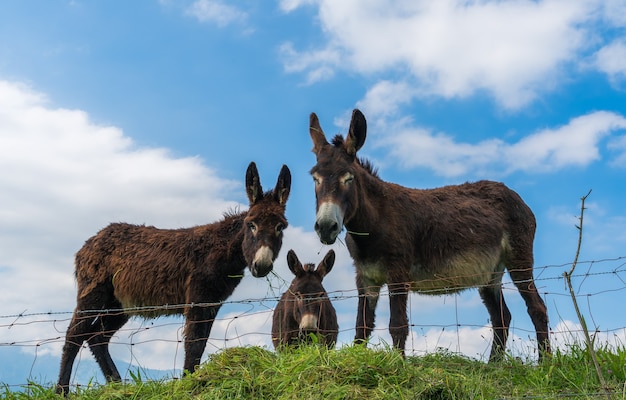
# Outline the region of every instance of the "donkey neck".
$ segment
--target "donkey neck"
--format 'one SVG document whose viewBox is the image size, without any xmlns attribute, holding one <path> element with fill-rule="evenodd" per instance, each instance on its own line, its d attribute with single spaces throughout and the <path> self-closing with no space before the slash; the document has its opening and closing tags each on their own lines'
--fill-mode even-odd
<svg viewBox="0 0 626 400">
<path fill-rule="evenodd" d="M 387 207 L 385 203 L 388 199 L 388 184 L 377 177 L 363 170 L 360 175 L 357 183 L 356 192 L 356 206 L 349 218 L 344 224 L 348 232 L 353 235 L 368 235 L 378 226 L 380 226 L 381 219 L 385 218 L 385 211 Z"/>
<path fill-rule="evenodd" d="M 198 250 L 202 253 L 202 249 L 210 246 L 212 251 L 203 253 L 206 254 L 218 255 L 219 260 L 215 260 L 221 265 L 230 270 L 234 269 L 242 271 L 246 268 L 246 262 L 243 253 L 242 246 L 244 238 L 244 232 L 245 226 L 244 222 L 247 212 L 240 212 L 238 213 L 226 214 L 223 220 L 212 224 L 196 227 L 197 240 L 196 245 Z"/>
<path fill-rule="evenodd" d="M 397 184 L 384 181 L 377 176 L 365 173 L 359 180 L 358 184 L 357 203 L 355 210 L 344 224 L 348 232 L 355 238 L 365 239 L 377 233 L 382 236 L 389 237 L 393 236 L 391 231 L 408 230 L 412 232 L 430 221 L 436 220 L 436 215 L 431 215 L 431 206 L 432 200 L 428 190 L 408 188 Z"/>
</svg>

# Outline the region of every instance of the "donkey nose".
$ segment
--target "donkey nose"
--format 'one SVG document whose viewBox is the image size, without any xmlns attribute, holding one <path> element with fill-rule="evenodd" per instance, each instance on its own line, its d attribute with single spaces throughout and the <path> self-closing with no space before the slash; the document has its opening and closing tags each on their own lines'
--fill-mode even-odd
<svg viewBox="0 0 626 400">
<path fill-rule="evenodd" d="M 321 241 L 325 244 L 333 244 L 335 241 L 339 233 L 339 224 L 335 221 L 330 221 L 326 220 L 321 223 L 317 220 L 315 224 L 315 229 Z"/>
<path fill-rule="evenodd" d="M 254 263 L 251 268 L 251 272 L 254 277 L 261 278 L 267 276 L 273 269 L 273 262 L 268 265 L 260 263 Z"/>
<path fill-rule="evenodd" d="M 316 218 L 315 229 L 322 243 L 327 244 L 333 244 L 343 227 L 343 211 L 336 203 L 327 201 L 319 205 Z"/>
<path fill-rule="evenodd" d="M 267 246 L 261 246 L 256 252 L 250 269 L 253 276 L 256 277 L 263 277 L 267 275 L 272 271 L 273 267 L 274 254 L 272 250 Z"/>
</svg>

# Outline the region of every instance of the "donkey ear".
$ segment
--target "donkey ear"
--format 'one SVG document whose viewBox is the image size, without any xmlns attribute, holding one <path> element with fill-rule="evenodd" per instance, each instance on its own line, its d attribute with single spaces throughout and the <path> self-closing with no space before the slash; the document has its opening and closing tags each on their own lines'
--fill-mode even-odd
<svg viewBox="0 0 626 400">
<path fill-rule="evenodd" d="M 352 115 L 351 123 L 347 137 L 345 143 L 346 150 L 349 155 L 355 156 L 357 151 L 362 147 L 365 141 L 366 137 L 367 124 L 364 116 L 360 110 L 354 108 Z"/>
<path fill-rule="evenodd" d="M 304 272 L 304 270 L 301 263 L 298 258 L 295 252 L 291 249 L 290 249 L 287 255 L 287 261 L 289 269 L 291 270 L 293 274 L 297 276 L 301 276 Z"/>
<path fill-rule="evenodd" d="M 325 137 L 321 127 L 317 116 L 315 113 L 311 113 L 310 118 L 310 135 L 312 139 L 314 145 L 312 151 L 316 154 L 320 153 L 319 152 L 324 146 L 329 144 Z"/>
<path fill-rule="evenodd" d="M 316 270 L 323 279 L 330 271 L 331 271 L 335 261 L 335 253 L 333 249 L 330 249 L 322 261 L 318 266 Z"/>
<path fill-rule="evenodd" d="M 278 203 L 284 207 L 285 206 L 290 193 L 291 181 L 291 174 L 289 168 L 285 165 L 283 165 L 280 172 L 277 182 L 276 186 L 273 191 L 274 197 Z"/>
<path fill-rule="evenodd" d="M 246 174 L 246 191 L 250 204 L 251 205 L 257 202 L 263 195 L 263 191 L 260 182 L 259 174 L 255 163 L 251 162 L 248 167 Z"/>
</svg>

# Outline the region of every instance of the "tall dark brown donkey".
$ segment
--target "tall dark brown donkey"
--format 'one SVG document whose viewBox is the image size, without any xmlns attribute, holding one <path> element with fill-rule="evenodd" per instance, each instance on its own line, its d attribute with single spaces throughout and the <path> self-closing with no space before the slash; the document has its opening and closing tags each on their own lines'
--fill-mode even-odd
<svg viewBox="0 0 626 400">
<path fill-rule="evenodd" d="M 354 110 L 348 134 L 345 139 L 338 135 L 328 144 L 315 113 L 310 116 L 310 133 L 318 163 L 311 170 L 315 185 L 317 208 L 315 229 L 323 243 L 333 244 L 345 225 L 347 230 L 346 243 L 356 267 L 356 280 L 359 296 L 355 341 L 361 342 L 369 337 L 374 327 L 376 305 L 382 285 L 387 284 L 390 294 L 390 318 L 389 329 L 394 346 L 404 351 L 408 331 L 407 304 L 409 290 L 434 295 L 461 291 L 469 287 L 477 287 L 490 316 L 494 333 L 490 360 L 500 360 L 505 350 L 511 316 L 502 296 L 501 282 L 505 267 L 524 299 L 536 331 L 540 359 L 550 353 L 547 309 L 536 289 L 533 278 L 533 242 L 536 225 L 533 213 L 518 195 L 501 183 L 486 181 L 427 190 L 411 189 L 381 180 L 368 161 L 359 159 L 356 154 L 366 139 L 366 119 L 359 110 Z"/>
<path fill-rule="evenodd" d="M 320 342 L 330 347 L 335 345 L 338 334 L 338 328 L 336 312 L 322 284 L 322 280 L 332 269 L 335 259 L 335 252 L 331 249 L 317 267 L 313 263 L 302 264 L 293 250 L 289 251 L 287 256 L 288 266 L 295 276 L 289 288 L 281 297 L 273 313 L 272 336 L 272 342 L 276 348 L 288 345 L 296 345 L 301 341 L 306 340 L 309 334 L 319 334 Z"/>
<path fill-rule="evenodd" d="M 77 305 L 67 332 L 62 358 L 57 392 L 67 394 L 74 360 L 83 342 L 87 342 L 107 381 L 119 381 L 121 377 L 109 353 L 108 346 L 110 339 L 128 320 L 132 314 L 147 318 L 171 314 L 185 314 L 185 353 L 184 370 L 193 372 L 199 364 L 215 318 L 223 300 L 228 298 L 242 279 L 246 265 L 254 277 L 265 277 L 271 270 L 282 244 L 283 230 L 287 225 L 285 209 L 291 186 L 291 174 L 287 167 L 283 165 L 274 190 L 263 193 L 256 165 L 250 162 L 246 175 L 246 190 L 250 205 L 248 211 L 228 214 L 219 222 L 190 228 L 170 230 L 119 223 L 110 225 L 88 240 L 76 255 Z"/>
</svg>

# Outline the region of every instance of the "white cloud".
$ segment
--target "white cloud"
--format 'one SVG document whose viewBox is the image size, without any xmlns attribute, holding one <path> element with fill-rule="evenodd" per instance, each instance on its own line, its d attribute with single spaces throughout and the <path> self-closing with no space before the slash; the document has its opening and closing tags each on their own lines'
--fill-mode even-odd
<svg viewBox="0 0 626 400">
<path fill-rule="evenodd" d="M 111 352 L 114 359 L 129 363 L 139 367 L 164 371 L 170 370 L 174 377 L 182 371 L 184 360 L 184 319 L 180 317 L 154 320 L 133 320 L 120 330 L 111 346 Z M 206 360 L 206 356 L 224 348 L 242 346 L 259 346 L 273 349 L 271 342 L 271 333 L 272 310 L 268 309 L 252 311 L 246 306 L 237 311 L 224 312 L 220 311 L 212 329 L 202 361 Z"/>
<path fill-rule="evenodd" d="M 247 13 L 234 6 L 228 4 L 219 0 L 197 0 L 185 10 L 186 14 L 195 18 L 202 22 L 211 22 L 217 24 L 220 28 L 236 22 L 241 23 L 247 21 Z"/>
<path fill-rule="evenodd" d="M 558 348 L 566 352 L 571 345 L 576 345 L 585 346 L 585 340 L 584 331 L 580 323 L 569 320 L 561 320 L 552 331 L 551 337 L 553 348 Z M 595 331 L 593 327 L 588 327 L 589 333 L 596 348 L 601 348 L 605 346 L 616 349 L 623 348 L 626 338 L 626 332 L 622 329 L 610 331 Z"/>
<path fill-rule="evenodd" d="M 616 157 L 612 162 L 613 165 L 622 167 L 626 167 L 626 134 L 618 137 L 614 138 L 609 142 L 608 147 L 611 151 L 619 153 Z"/>
<path fill-rule="evenodd" d="M 412 355 L 420 356 L 426 353 L 431 353 L 443 349 L 456 353 L 460 353 L 470 357 L 486 360 L 488 359 L 492 333 L 490 325 L 478 328 L 466 327 L 453 328 L 449 329 L 433 328 L 429 329 L 425 332 L 412 331 L 407 341 L 411 350 Z"/>
<path fill-rule="evenodd" d="M 329 79 L 334 75 L 334 65 L 340 62 L 341 55 L 338 50 L 330 48 L 304 53 L 297 52 L 294 48 L 292 43 L 287 42 L 280 45 L 279 50 L 280 56 L 283 60 L 285 71 L 290 73 L 297 72 L 302 72 L 308 69 L 307 78 L 307 84 Z"/>
<path fill-rule="evenodd" d="M 316 0 L 279 0 L 279 8 L 284 12 L 288 13 L 293 11 L 301 6 L 306 5 L 310 5 L 314 4 L 318 1 Z"/>
<path fill-rule="evenodd" d="M 459 143 L 450 136 L 443 133 L 433 133 L 429 130 L 417 128 L 409 128 L 401 131 L 387 141 L 391 147 L 391 156 L 397 159 L 402 166 L 407 168 L 422 167 L 432 168 L 436 173 L 445 176 L 458 176 L 465 175 L 474 170 L 484 170 L 489 164 L 493 163 L 503 143 L 497 139 L 481 142 L 477 144 Z"/>
<path fill-rule="evenodd" d="M 622 27 L 626 27 L 626 3 L 622 0 L 603 0 L 598 2 L 602 9 L 603 16 L 608 22 L 609 26 L 614 26 L 618 28 Z"/>
<path fill-rule="evenodd" d="M 493 333 L 490 325 L 480 327 L 452 327 L 448 329 L 434 328 L 429 329 L 424 332 L 411 331 L 406 346 L 411 349 L 411 353 L 418 356 L 442 349 L 486 361 L 489 357 Z M 569 352 L 572 345 L 585 346 L 584 332 L 580 323 L 567 320 L 560 320 L 555 327 L 551 329 L 550 340 L 553 351 L 557 348 L 565 352 Z M 521 336 L 512 325 L 507 342 L 507 354 L 524 359 L 537 357 L 537 346 L 534 333 L 523 329 L 518 330 L 525 336 Z M 616 348 L 622 347 L 625 339 L 625 333 L 623 329 L 607 332 L 596 331 L 589 332 L 597 349 L 603 347 Z"/>
<path fill-rule="evenodd" d="M 357 103 L 357 107 L 363 111 L 371 120 L 375 121 L 379 118 L 383 118 L 393 116 L 398 112 L 400 106 L 409 103 L 417 94 L 415 90 L 411 85 L 404 81 L 394 82 L 388 80 L 384 80 L 378 82 L 369 89 L 364 98 Z"/>
<path fill-rule="evenodd" d="M 466 97 L 482 90 L 487 91 L 505 108 L 519 108 L 529 103 L 541 92 L 549 89 L 565 78 L 564 66 L 576 65 L 578 57 L 596 40 L 588 31 L 603 16 L 601 3 L 594 0 L 573 2 L 564 0 L 518 1 L 484 1 L 470 2 L 458 0 L 433 1 L 342 1 L 320 0 L 319 5 L 319 19 L 327 43 L 298 51 L 290 43 L 284 53 L 286 70 L 290 72 L 305 72 L 309 82 L 331 78 L 333 70 L 343 68 L 365 74 L 404 71 L 416 81 L 415 88 L 423 95 L 435 95 L 447 98 Z M 282 9 L 293 10 L 304 2 L 284 1 Z"/>
<path fill-rule="evenodd" d="M 617 40 L 600 49 L 594 56 L 596 66 L 598 70 L 607 74 L 611 80 L 611 81 L 616 82 L 626 79 L 626 40 Z"/>
<path fill-rule="evenodd" d="M 169 317 L 153 320 L 133 319 L 118 331 L 111 342 L 110 351 L 122 375 L 126 375 L 128 371 L 122 370 L 124 363 L 132 364 L 131 369 L 140 368 L 167 371 L 173 376 L 180 376 L 184 363 L 184 319 L 180 317 Z M 247 307 L 239 307 L 239 311 L 220 312 L 213 325 L 202 361 L 206 360 L 207 355 L 225 348 L 241 346 L 261 346 L 269 349 L 273 348 L 271 341 L 271 333 L 272 310 L 268 309 L 252 311 Z M 45 352 L 61 357 L 62 341 L 58 341 L 54 346 L 44 346 Z M 81 359 L 94 360 L 85 343 L 82 349 Z M 101 372 L 97 371 L 97 377 L 101 377 Z"/>
<path fill-rule="evenodd" d="M 475 144 L 457 142 L 455 138 L 444 133 L 434 133 L 428 129 L 412 127 L 409 120 L 403 120 L 391 127 L 386 127 L 385 131 L 394 133 L 391 137 L 385 136 L 382 142 L 390 148 L 390 154 L 398 163 L 407 168 L 423 167 L 432 169 L 440 175 L 449 177 L 485 173 L 508 174 L 516 171 L 537 172 L 554 171 L 573 166 L 586 166 L 600 159 L 601 140 L 616 132 L 626 130 L 626 117 L 602 110 L 574 118 L 565 125 L 556 128 L 544 129 L 529 135 L 517 142 L 510 144 L 498 139 L 485 140 Z"/>
<path fill-rule="evenodd" d="M 546 129 L 535 133 L 524 138 L 506 149 L 505 157 L 512 160 L 509 170 L 539 171 L 560 169 L 569 166 L 586 166 L 600 158 L 600 140 L 614 132 L 626 129 L 626 118 L 614 113 L 599 111 L 572 119 L 567 125 L 554 129 Z"/>
<path fill-rule="evenodd" d="M 0 177 L 0 301 L 3 305 L 3 315 L 52 311 L 70 311 L 74 308 L 75 288 L 73 273 L 73 256 L 85 240 L 110 222 L 122 221 L 168 227 L 192 226 L 220 219 L 224 211 L 239 204 L 231 200 L 242 186 L 245 171 L 241 171 L 241 182 L 235 182 L 221 179 L 197 157 L 173 158 L 166 149 L 137 147 L 119 128 L 95 124 L 84 111 L 53 108 L 48 105 L 45 96 L 23 85 L 0 81 L 0 168 L 3 172 Z M 0 329 L 0 341 L 7 342 L 16 333 L 23 340 L 37 339 L 42 340 L 58 335 L 66 321 L 57 323 L 45 336 L 35 328 L 26 333 L 16 329 Z"/>
<path fill-rule="evenodd" d="M 552 223 L 560 225 L 568 228 L 572 228 L 579 223 L 579 209 L 578 211 L 578 215 L 575 209 L 570 208 L 563 206 L 553 206 L 547 210 L 547 215 L 549 219 Z"/>
</svg>

